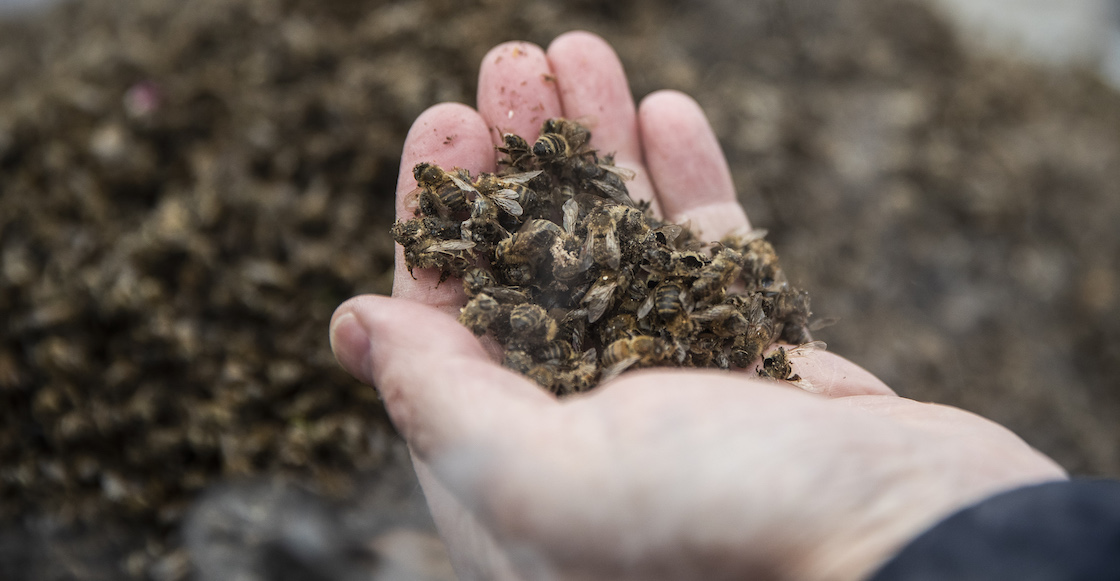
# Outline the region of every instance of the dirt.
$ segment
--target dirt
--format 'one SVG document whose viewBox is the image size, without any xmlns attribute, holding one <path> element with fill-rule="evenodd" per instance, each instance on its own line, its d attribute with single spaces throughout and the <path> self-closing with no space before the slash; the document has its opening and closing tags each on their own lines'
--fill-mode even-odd
<svg viewBox="0 0 1120 581">
<path fill-rule="evenodd" d="M 330 355 L 325 329 L 333 307 L 352 294 L 390 290 L 392 198 L 401 146 L 410 122 L 427 106 L 445 100 L 473 103 L 478 63 L 487 49 L 504 40 L 523 39 L 543 44 L 568 29 L 585 28 L 605 36 L 619 51 L 637 98 L 662 87 L 694 94 L 713 120 L 753 224 L 768 229 L 792 283 L 811 292 L 815 314 L 840 320 L 817 334 L 831 349 L 872 370 L 904 396 L 965 407 L 1008 426 L 1075 474 L 1119 476 L 1120 348 L 1119 200 L 1114 191 L 1120 164 L 1120 96 L 1084 72 L 1047 70 L 965 54 L 947 26 L 920 6 L 903 2 L 788 0 L 523 3 L 383 2 L 275 0 L 125 1 L 89 0 L 0 25 L 0 367 L 0 576 L 9 579 L 177 579 L 235 570 L 255 579 L 347 579 L 380 566 L 384 578 L 447 578 L 438 551 L 418 552 L 403 566 L 399 539 L 432 533 L 405 451 L 372 391 L 349 379 Z M 290 529 L 249 518 L 261 507 L 314 524 L 332 548 L 310 551 Z"/>
</svg>

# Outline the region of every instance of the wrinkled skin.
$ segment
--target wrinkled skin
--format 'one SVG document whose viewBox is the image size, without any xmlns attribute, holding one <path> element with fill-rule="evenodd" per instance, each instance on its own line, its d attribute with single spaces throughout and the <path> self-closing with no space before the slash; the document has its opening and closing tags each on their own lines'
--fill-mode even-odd
<svg viewBox="0 0 1120 581">
<path fill-rule="evenodd" d="M 409 444 L 429 505 L 461 579 L 756 579 L 841 580 L 865 578 L 909 540 L 951 512 L 994 493 L 1032 483 L 1065 478 L 1063 470 L 1002 426 L 959 409 L 901 398 L 867 371 L 834 354 L 816 351 L 796 361 L 805 388 L 743 372 L 648 370 L 628 373 L 586 395 L 559 401 L 495 362 L 485 345 L 454 319 L 466 299 L 458 284 L 437 284 L 439 273 L 419 269 L 411 279 L 398 249 L 393 297 L 359 296 L 340 305 L 332 321 L 331 338 L 337 359 L 356 378 L 377 387 L 397 428 Z M 477 111 L 460 104 L 438 104 L 419 116 L 406 141 L 398 187 L 397 217 L 409 218 L 401 199 L 416 187 L 411 168 L 420 160 L 477 172 L 494 171 L 502 132 L 533 136 L 548 116 L 592 120 L 592 145 L 639 175 L 627 185 L 635 199 L 650 200 L 661 217 L 699 229 L 701 239 L 714 240 L 748 223 L 715 136 L 695 101 L 671 90 L 652 93 L 635 108 L 621 64 L 603 39 L 576 31 L 557 38 L 546 50 L 522 42 L 496 46 L 482 62 Z"/>
</svg>

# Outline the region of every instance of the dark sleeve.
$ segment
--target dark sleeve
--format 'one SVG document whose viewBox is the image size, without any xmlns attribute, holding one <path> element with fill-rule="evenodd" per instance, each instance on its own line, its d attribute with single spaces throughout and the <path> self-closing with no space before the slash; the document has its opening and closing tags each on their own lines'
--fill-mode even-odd
<svg viewBox="0 0 1120 581">
<path fill-rule="evenodd" d="M 1086 479 L 1048 483 L 1026 487 L 999 494 L 951 515 L 915 539 L 875 574 L 870 581 L 980 580 L 1053 581 L 1120 580 L 1120 481 Z"/>
</svg>

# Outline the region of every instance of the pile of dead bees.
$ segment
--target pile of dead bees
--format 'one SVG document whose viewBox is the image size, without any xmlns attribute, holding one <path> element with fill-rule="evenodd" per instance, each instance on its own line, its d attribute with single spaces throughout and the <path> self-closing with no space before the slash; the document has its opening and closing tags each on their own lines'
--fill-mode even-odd
<svg viewBox="0 0 1120 581">
<path fill-rule="evenodd" d="M 653 218 L 647 204 L 633 202 L 624 183 L 634 172 L 613 165 L 613 155 L 600 156 L 589 146 L 590 130 L 572 120 L 548 119 L 534 144 L 514 134 L 504 135 L 500 173 L 472 176 L 463 169 L 446 170 L 425 162 L 416 165 L 415 218 L 393 224 L 392 235 L 403 246 L 408 268 L 440 268 L 440 282 L 460 276 L 469 299 L 458 320 L 478 335 L 491 334 L 504 349 L 504 365 L 525 374 L 558 395 L 585 391 L 627 369 L 654 366 L 739 368 L 752 366 L 773 342 L 809 343 L 809 296 L 788 284 L 773 248 L 761 230 L 734 233 L 715 243 L 702 245 L 688 229 Z M 786 350 L 780 347 L 764 360 L 759 375 L 796 382 Z"/>
</svg>

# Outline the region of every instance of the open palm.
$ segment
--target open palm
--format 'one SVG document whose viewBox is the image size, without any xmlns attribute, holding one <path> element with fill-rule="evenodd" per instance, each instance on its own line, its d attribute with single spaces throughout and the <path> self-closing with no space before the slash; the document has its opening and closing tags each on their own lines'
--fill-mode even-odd
<svg viewBox="0 0 1120 581">
<path fill-rule="evenodd" d="M 459 284 L 437 284 L 439 273 L 420 269 L 411 278 L 398 248 L 393 298 L 361 295 L 340 306 L 331 323 L 332 344 L 339 360 L 354 376 L 378 388 L 391 417 L 408 444 L 433 514 L 461 579 L 621 578 L 861 579 L 912 537 L 953 510 L 998 491 L 1065 476 L 1055 464 L 999 425 L 961 410 L 899 398 L 870 373 L 832 353 L 815 352 L 798 361 L 798 373 L 810 381 L 816 394 L 742 372 L 649 370 L 628 373 L 590 393 L 561 401 L 493 361 L 478 339 L 454 320 L 466 300 Z M 480 74 L 477 111 L 459 104 L 437 104 L 417 119 L 406 141 L 397 193 L 397 218 L 411 218 L 403 199 L 416 185 L 410 169 L 420 160 L 477 172 L 494 171 L 502 132 L 534 137 L 545 118 L 560 116 L 591 120 L 595 149 L 615 153 L 615 163 L 638 172 L 628 186 L 633 198 L 649 200 L 657 213 L 673 222 L 686 222 L 710 241 L 748 224 L 717 141 L 698 105 L 685 95 L 668 91 L 651 94 L 636 108 L 618 58 L 601 38 L 577 31 L 557 38 L 546 51 L 524 42 L 499 45 L 485 57 Z"/>
</svg>

